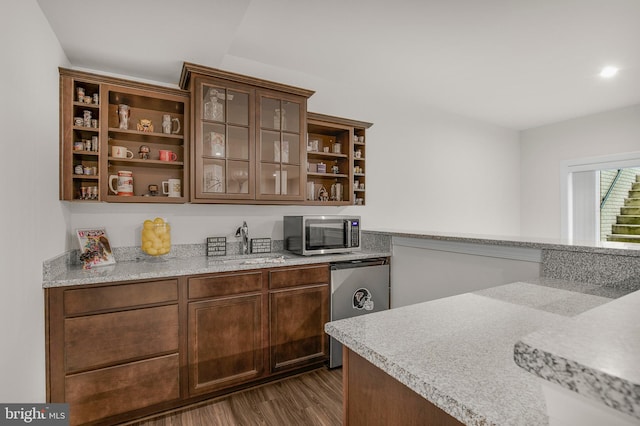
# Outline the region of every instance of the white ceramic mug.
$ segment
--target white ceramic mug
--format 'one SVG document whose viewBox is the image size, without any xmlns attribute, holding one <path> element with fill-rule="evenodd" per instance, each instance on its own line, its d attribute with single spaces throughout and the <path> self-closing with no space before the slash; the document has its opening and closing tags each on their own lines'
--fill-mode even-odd
<svg viewBox="0 0 640 426">
<path fill-rule="evenodd" d="M 162 190 L 163 194 L 167 195 L 170 197 L 181 197 L 181 179 L 169 179 L 162 182 Z"/>
<path fill-rule="evenodd" d="M 111 147 L 112 157 L 117 158 L 127 158 L 132 159 L 134 156 L 133 152 L 122 146 L 113 146 Z"/>
</svg>

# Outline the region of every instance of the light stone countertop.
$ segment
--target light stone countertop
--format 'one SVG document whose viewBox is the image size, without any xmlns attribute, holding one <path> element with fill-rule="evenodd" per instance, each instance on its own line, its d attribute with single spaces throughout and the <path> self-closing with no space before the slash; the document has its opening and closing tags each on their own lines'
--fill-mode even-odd
<svg viewBox="0 0 640 426">
<path fill-rule="evenodd" d="M 572 241 L 560 239 L 532 237 L 509 236 L 482 234 L 458 233 L 447 233 L 427 231 L 409 230 L 390 228 L 368 229 L 369 234 L 377 234 L 396 237 L 467 243 L 488 245 L 517 247 L 590 253 L 640 257 L 640 244 L 613 242 L 594 242 Z"/>
<path fill-rule="evenodd" d="M 324 329 L 343 344 L 460 421 L 472 425 L 543 425 L 548 423 L 545 404 L 539 379 L 520 368 L 514 361 L 514 345 L 524 336 L 540 329 L 559 327 L 567 323 L 568 318 L 610 302 L 610 298 L 597 295 L 596 286 L 586 284 L 583 293 L 579 283 L 566 283 L 567 290 L 563 289 L 563 282 L 558 280 L 534 280 L 504 285 L 488 289 L 328 323 Z"/>
<path fill-rule="evenodd" d="M 550 327 L 545 327 L 525 336 L 517 343 L 514 351 L 516 364 L 537 376 L 636 418 L 640 421 L 640 290 Z"/>
<path fill-rule="evenodd" d="M 209 257 L 202 255 L 161 259 L 148 259 L 125 261 L 118 261 L 115 265 L 99 266 L 84 271 L 80 265 L 67 266 L 61 273 L 43 280 L 43 288 L 138 280 L 153 279 L 222 272 L 290 266 L 344 261 L 382 257 L 388 257 L 393 254 L 389 251 L 364 251 L 341 254 L 306 256 L 300 256 L 289 253 L 269 253 L 240 256 Z M 264 263 L 252 263 L 253 260 L 263 258 L 277 258 L 284 255 L 284 260 Z"/>
</svg>

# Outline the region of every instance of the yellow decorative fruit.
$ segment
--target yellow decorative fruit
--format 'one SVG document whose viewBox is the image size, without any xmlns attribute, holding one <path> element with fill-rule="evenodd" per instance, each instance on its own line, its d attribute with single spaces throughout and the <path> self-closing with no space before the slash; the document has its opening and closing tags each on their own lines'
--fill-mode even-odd
<svg viewBox="0 0 640 426">
<path fill-rule="evenodd" d="M 161 218 L 156 218 L 153 220 L 145 220 L 143 224 L 141 235 L 141 247 L 142 251 L 150 255 L 156 256 L 166 254 L 170 252 L 171 246 L 170 225 Z"/>
</svg>

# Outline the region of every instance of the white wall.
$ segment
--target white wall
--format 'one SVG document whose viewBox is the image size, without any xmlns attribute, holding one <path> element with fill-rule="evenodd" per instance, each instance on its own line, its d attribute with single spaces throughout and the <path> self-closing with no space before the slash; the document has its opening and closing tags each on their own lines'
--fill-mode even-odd
<svg viewBox="0 0 640 426">
<path fill-rule="evenodd" d="M 561 238 L 560 195 L 560 161 L 630 152 L 638 152 L 640 145 L 640 105 L 629 107 L 578 118 L 572 120 L 528 130 L 521 132 L 521 236 L 528 236 Z"/>
<path fill-rule="evenodd" d="M 58 201 L 58 67 L 67 63 L 61 48 L 35 0 L 5 0 L 0 17 L 0 38 L 2 42 L 3 59 L 0 75 L 2 142 L 3 201 L 0 210 L 3 228 L 0 244 L 0 270 L 2 274 L 2 296 L 0 300 L 0 333 L 2 340 L 0 355 L 0 402 L 45 402 L 45 345 L 42 279 L 42 261 L 64 251 L 67 214 L 65 207 Z"/>
<path fill-rule="evenodd" d="M 519 148 L 516 132 L 427 108 L 410 99 L 394 100 L 376 98 L 375 91 L 357 92 L 309 75 L 273 67 L 228 55 L 219 68 L 314 90 L 308 106 L 310 111 L 346 117 L 374 123 L 367 136 L 367 205 L 363 207 L 240 206 L 232 205 L 161 205 L 69 204 L 72 229 L 89 226 L 106 226 L 114 247 L 138 245 L 140 228 L 144 219 L 163 216 L 172 222 L 172 242 L 176 244 L 203 243 L 205 236 L 225 236 L 233 240 L 234 231 L 245 219 L 248 223 L 251 237 L 269 237 L 282 240 L 281 217 L 286 214 L 318 213 L 362 215 L 365 229 L 395 225 L 416 229 L 517 235 L 519 230 Z M 74 249 L 77 244 L 70 232 L 67 238 L 67 246 Z"/>
</svg>

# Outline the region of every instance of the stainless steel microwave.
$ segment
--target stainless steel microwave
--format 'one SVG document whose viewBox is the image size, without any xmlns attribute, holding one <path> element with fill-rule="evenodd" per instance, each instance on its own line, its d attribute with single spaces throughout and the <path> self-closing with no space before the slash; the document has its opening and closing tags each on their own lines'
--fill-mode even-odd
<svg viewBox="0 0 640 426">
<path fill-rule="evenodd" d="M 286 250 L 296 254 L 305 255 L 340 253 L 357 251 L 361 250 L 360 242 L 361 238 L 361 222 L 359 216 L 317 215 L 306 215 L 302 216 L 284 216 L 284 244 Z"/>
</svg>

